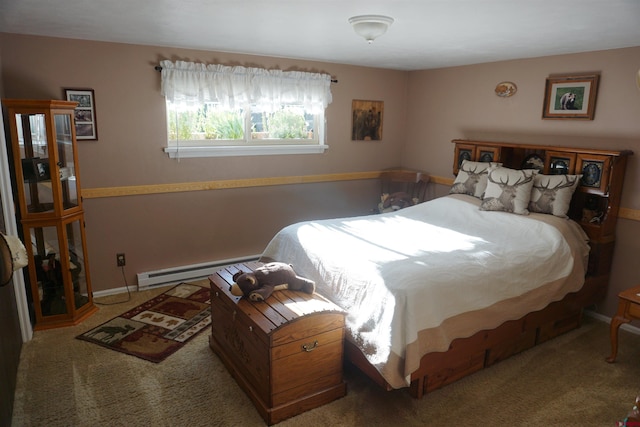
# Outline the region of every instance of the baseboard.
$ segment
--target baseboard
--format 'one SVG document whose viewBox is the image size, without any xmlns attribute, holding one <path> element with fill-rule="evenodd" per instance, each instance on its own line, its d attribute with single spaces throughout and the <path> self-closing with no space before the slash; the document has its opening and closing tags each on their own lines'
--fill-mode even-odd
<svg viewBox="0 0 640 427">
<path fill-rule="evenodd" d="M 590 310 L 584 310 L 584 314 L 609 324 L 611 323 L 611 317 L 608 317 Z M 639 328 L 628 323 L 624 323 L 619 327 L 624 330 L 632 333 L 640 336 L 640 328 Z"/>
<path fill-rule="evenodd" d="M 145 290 L 160 286 L 165 286 L 171 284 L 177 284 L 183 282 L 204 279 L 208 277 L 224 267 L 246 262 L 256 261 L 260 258 L 260 254 L 255 254 L 249 256 L 220 260 L 211 261 L 202 263 L 178 266 L 140 273 L 137 274 L 137 291 Z"/>
<path fill-rule="evenodd" d="M 113 295 L 130 292 L 136 291 L 135 287 L 127 286 L 129 287 L 125 286 L 124 287 L 108 289 L 108 290 L 99 291 L 95 291 L 93 292 L 93 296 L 94 298 L 107 296 Z"/>
<path fill-rule="evenodd" d="M 257 261 L 261 255 L 255 254 L 249 256 L 215 261 L 180 267 L 175 267 L 157 271 L 152 273 L 163 277 L 155 283 L 149 285 L 141 286 L 140 272 L 138 275 L 138 284 L 133 286 L 126 284 L 122 287 L 93 292 L 94 298 L 107 296 L 136 291 L 141 291 L 171 286 L 183 282 L 205 279 L 219 269 L 229 265 L 249 261 Z"/>
</svg>

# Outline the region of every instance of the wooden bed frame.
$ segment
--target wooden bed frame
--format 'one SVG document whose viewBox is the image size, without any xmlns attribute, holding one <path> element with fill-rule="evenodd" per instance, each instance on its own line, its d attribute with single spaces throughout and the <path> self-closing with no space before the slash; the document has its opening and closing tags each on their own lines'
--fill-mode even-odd
<svg viewBox="0 0 640 427">
<path fill-rule="evenodd" d="M 535 168 L 546 174 L 585 174 L 572 200 L 569 216 L 580 224 L 589 236 L 591 248 L 587 275 L 580 291 L 571 294 L 539 311 L 530 313 L 517 320 L 508 321 L 494 329 L 481 331 L 470 337 L 457 339 L 452 342 L 448 351 L 429 353 L 422 357 L 420 366 L 411 376 L 410 394 L 416 398 L 437 389 L 543 342 L 581 326 L 582 310 L 605 298 L 608 286 L 615 239 L 615 231 L 627 159 L 632 152 L 479 141 L 453 140 L 455 147 L 454 174 L 456 174 L 463 160 L 501 162 L 504 166 L 516 169 Z M 387 390 L 392 389 L 381 375 L 367 360 L 358 348 L 349 341 L 345 341 L 345 351 L 346 359 Z"/>
</svg>

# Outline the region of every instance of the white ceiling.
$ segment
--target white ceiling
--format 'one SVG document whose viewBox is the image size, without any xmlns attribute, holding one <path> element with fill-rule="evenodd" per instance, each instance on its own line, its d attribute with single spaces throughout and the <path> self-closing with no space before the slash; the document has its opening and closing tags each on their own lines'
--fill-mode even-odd
<svg viewBox="0 0 640 427">
<path fill-rule="evenodd" d="M 523 58 L 640 46 L 640 0 L 318 0 L 0 0 L 0 32 L 13 33 L 252 54 L 404 70 L 428 69 Z M 356 35 L 348 22 L 349 17 L 364 14 L 389 15 L 396 20 L 386 33 L 370 45 Z"/>
</svg>

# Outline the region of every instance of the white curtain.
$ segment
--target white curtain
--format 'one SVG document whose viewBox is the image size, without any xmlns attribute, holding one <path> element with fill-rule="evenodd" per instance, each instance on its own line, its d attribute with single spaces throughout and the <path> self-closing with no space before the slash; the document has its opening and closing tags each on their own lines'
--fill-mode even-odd
<svg viewBox="0 0 640 427">
<path fill-rule="evenodd" d="M 173 62 L 166 60 L 160 62 L 162 69 L 162 93 L 170 102 L 185 107 L 199 107 L 205 102 L 216 102 L 227 108 L 231 109 L 245 105 L 256 105 L 260 111 L 274 111 L 284 105 L 303 105 L 308 112 L 314 113 L 325 110 L 332 100 L 330 88 L 332 76 L 325 74 L 292 71 L 270 70 L 237 66 L 233 67 L 216 64 L 207 64 L 179 61 Z"/>
</svg>

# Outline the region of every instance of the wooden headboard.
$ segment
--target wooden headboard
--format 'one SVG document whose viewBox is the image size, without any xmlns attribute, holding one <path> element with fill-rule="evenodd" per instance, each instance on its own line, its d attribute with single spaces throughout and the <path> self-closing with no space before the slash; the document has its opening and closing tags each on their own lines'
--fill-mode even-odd
<svg viewBox="0 0 640 427">
<path fill-rule="evenodd" d="M 456 175 L 463 160 L 490 162 L 500 162 L 506 167 L 517 169 L 536 169 L 545 174 L 582 174 L 583 178 L 572 199 L 569 216 L 581 225 L 589 237 L 591 249 L 587 276 L 587 280 L 596 280 L 601 283 L 604 292 L 609 281 L 615 238 L 615 232 L 627 160 L 634 152 L 626 150 L 621 151 L 496 142 L 461 140 L 453 140 L 455 151 L 453 170 Z"/>
</svg>

